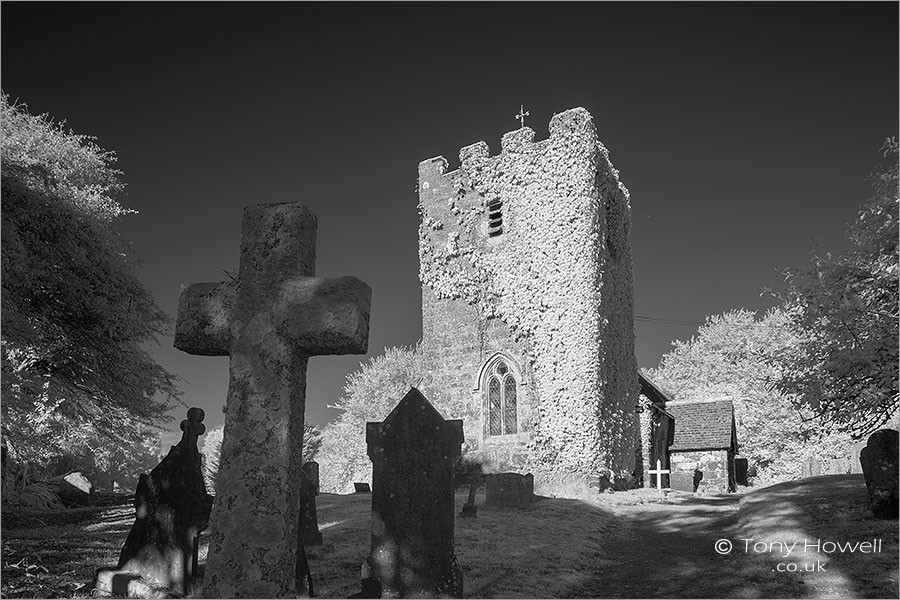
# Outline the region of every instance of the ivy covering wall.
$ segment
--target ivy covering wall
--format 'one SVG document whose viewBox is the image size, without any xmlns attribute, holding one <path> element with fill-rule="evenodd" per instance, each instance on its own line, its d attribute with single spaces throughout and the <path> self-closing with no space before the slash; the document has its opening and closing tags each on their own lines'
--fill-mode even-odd
<svg viewBox="0 0 900 600">
<path fill-rule="evenodd" d="M 482 319 L 498 318 L 508 325 L 517 343 L 527 347 L 536 405 L 530 453 L 534 466 L 591 476 L 631 474 L 639 441 L 636 407 L 638 387 L 634 348 L 629 196 L 596 133 L 590 113 L 579 107 L 552 117 L 549 139 L 534 143 L 534 131 L 526 126 L 503 136 L 501 153 L 491 158 L 487 144 L 480 142 L 460 150 L 460 169 L 447 173 L 447 162 L 442 156 L 419 164 L 420 224 L 420 280 L 441 301 L 470 304 Z M 492 217 L 491 231 L 496 232 L 498 215 L 502 234 L 489 236 L 488 211 Z"/>
</svg>

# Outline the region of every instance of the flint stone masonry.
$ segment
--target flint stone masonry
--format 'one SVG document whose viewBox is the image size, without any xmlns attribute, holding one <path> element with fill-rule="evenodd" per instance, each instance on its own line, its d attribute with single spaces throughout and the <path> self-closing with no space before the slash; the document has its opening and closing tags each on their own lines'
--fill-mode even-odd
<svg viewBox="0 0 900 600">
<path fill-rule="evenodd" d="M 900 434 L 897 430 L 889 429 L 884 429 L 875 432 L 869 437 L 866 447 L 861 450 L 860 457 L 865 481 L 869 495 L 870 506 L 876 519 L 897 519 L 900 511 L 900 499 L 898 499 L 898 450 L 898 438 Z"/>
<path fill-rule="evenodd" d="M 201 468 L 201 456 L 197 448 L 197 438 L 204 433 L 204 410 L 195 407 L 188 410 L 187 419 L 181 422 L 183 438 L 149 474 L 141 474 L 135 495 L 136 519 L 123 546 L 116 569 L 99 570 L 93 587 L 101 593 L 127 595 L 131 587 L 170 589 L 185 595 L 196 574 L 198 542 L 198 536 L 208 525 L 213 497 L 207 494 Z"/>
<path fill-rule="evenodd" d="M 534 478 L 532 474 L 523 475 L 518 473 L 498 473 L 485 476 L 486 498 L 486 504 L 496 506 L 528 506 L 534 501 Z"/>
<path fill-rule="evenodd" d="M 299 202 L 248 206 L 243 213 L 240 268 L 237 281 L 188 285 L 182 288 L 174 346 L 190 354 L 230 356 L 230 378 L 216 499 L 211 520 L 211 541 L 203 592 L 207 598 L 286 597 L 295 595 L 305 394 L 308 357 L 329 354 L 362 354 L 367 351 L 371 288 L 355 277 L 315 278 L 315 242 L 317 223 L 315 215 Z"/>
<path fill-rule="evenodd" d="M 630 210 L 628 193 L 598 138 L 590 114 L 581 107 L 555 115 L 550 123 L 550 139 L 534 142 L 534 131 L 527 127 L 503 135 L 501 154 L 491 157 L 487 144 L 479 142 L 460 150 L 460 169 L 450 172 L 443 156 L 419 163 L 419 206 L 421 213 L 419 253 L 423 300 L 423 353 L 433 358 L 433 380 L 425 389 L 442 390 L 462 406 L 467 436 L 483 454 L 494 454 L 517 467 L 538 463 L 546 468 L 589 475 L 631 476 L 639 440 L 635 410 L 638 389 L 634 345 L 632 264 L 629 238 Z M 519 428 L 516 436 L 485 435 L 485 389 L 480 370 L 500 352 L 518 367 L 521 377 L 517 407 Z M 499 200 L 503 234 L 491 236 L 488 231 L 488 205 L 496 207 Z"/>
<path fill-rule="evenodd" d="M 400 598 L 419 597 L 463 597 L 462 574 L 454 556 L 454 466 L 463 442 L 463 423 L 459 420 L 445 420 L 417 389 L 412 388 L 382 422 L 367 423 L 366 438 L 369 457 L 373 463 L 371 551 L 362 569 L 364 591 L 380 588 L 382 597 Z"/>
</svg>

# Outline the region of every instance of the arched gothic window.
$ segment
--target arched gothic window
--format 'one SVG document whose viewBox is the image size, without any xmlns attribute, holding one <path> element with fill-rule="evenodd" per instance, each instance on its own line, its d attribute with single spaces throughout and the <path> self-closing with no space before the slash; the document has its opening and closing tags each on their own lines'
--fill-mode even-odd
<svg viewBox="0 0 900 600">
<path fill-rule="evenodd" d="M 499 359 L 489 368 L 486 378 L 485 431 L 488 436 L 496 436 L 518 433 L 517 403 L 518 397 L 518 381 L 504 360 Z"/>
</svg>

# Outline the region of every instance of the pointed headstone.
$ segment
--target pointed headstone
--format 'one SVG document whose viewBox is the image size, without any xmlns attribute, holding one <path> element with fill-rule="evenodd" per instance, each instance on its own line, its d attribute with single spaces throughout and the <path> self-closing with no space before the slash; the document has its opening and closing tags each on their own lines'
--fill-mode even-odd
<svg viewBox="0 0 900 600">
<path fill-rule="evenodd" d="M 454 554 L 454 466 L 463 442 L 462 420 L 445 420 L 417 389 L 412 388 L 383 422 L 367 423 L 366 435 L 368 454 L 373 464 L 372 505 L 372 530 L 370 554 L 363 566 L 363 591 L 380 589 L 383 597 L 405 598 L 414 597 L 462 597 L 462 574 Z"/>
</svg>

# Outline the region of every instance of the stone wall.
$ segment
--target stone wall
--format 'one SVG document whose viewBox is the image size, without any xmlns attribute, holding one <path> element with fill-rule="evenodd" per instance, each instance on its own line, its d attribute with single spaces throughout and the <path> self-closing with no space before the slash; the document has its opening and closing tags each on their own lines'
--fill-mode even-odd
<svg viewBox="0 0 900 600">
<path fill-rule="evenodd" d="M 503 135 L 501 153 L 491 158 L 487 144 L 480 142 L 460 150 L 460 168 L 449 173 L 443 156 L 419 164 L 420 226 L 420 278 L 423 284 L 423 351 L 434 359 L 434 384 L 456 395 L 470 397 L 466 430 L 466 440 L 482 440 L 478 372 L 496 351 L 504 351 L 523 371 L 520 421 L 525 429 L 518 442 L 530 444 L 529 456 L 536 465 L 589 476 L 631 474 L 639 441 L 636 406 L 638 386 L 634 347 L 629 198 L 586 110 L 578 108 L 553 116 L 548 139 L 535 143 L 533 130 L 526 127 Z M 489 228 L 488 213 L 495 219 Z"/>
<path fill-rule="evenodd" d="M 698 486 L 696 491 L 700 493 L 725 493 L 729 491 L 729 463 L 733 458 L 728 450 L 711 450 L 703 451 L 670 452 L 670 466 L 673 482 L 678 479 L 676 472 L 687 474 L 693 477 L 695 470 L 699 469 L 703 473 L 703 477 Z"/>
</svg>

